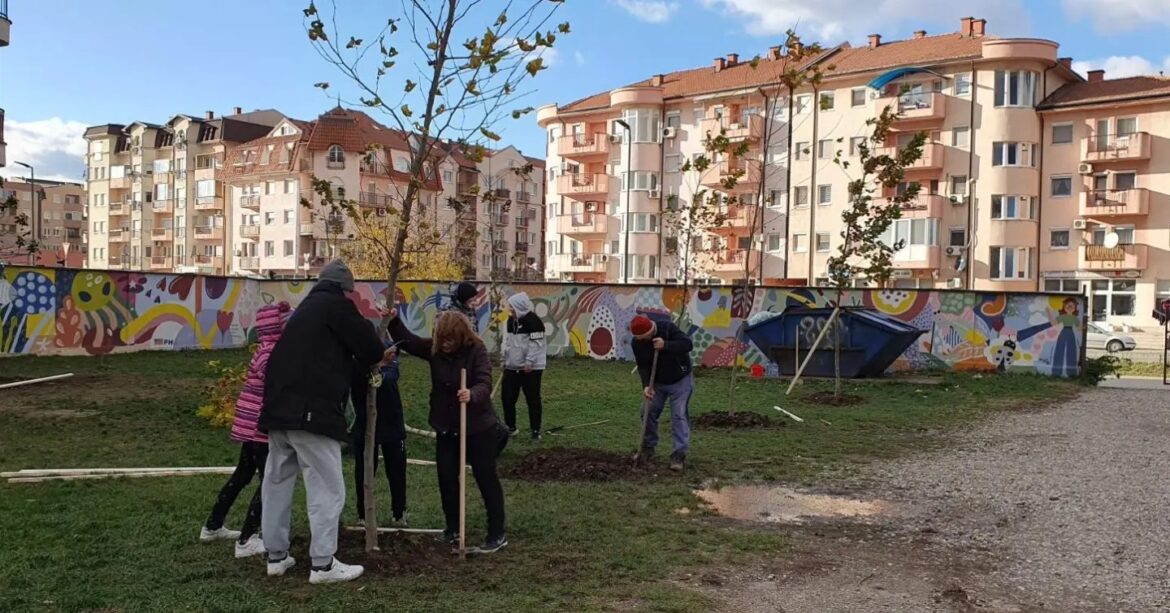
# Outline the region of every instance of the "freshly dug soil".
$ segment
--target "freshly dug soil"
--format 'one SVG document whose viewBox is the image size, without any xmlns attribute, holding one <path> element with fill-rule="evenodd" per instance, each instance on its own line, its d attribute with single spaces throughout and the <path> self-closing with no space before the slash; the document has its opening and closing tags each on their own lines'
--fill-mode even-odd
<svg viewBox="0 0 1170 613">
<path fill-rule="evenodd" d="M 787 423 L 779 419 L 773 420 L 771 416 L 748 411 L 741 411 L 733 414 L 725 411 L 717 411 L 699 415 L 694 421 L 695 425 L 700 428 L 727 429 L 739 429 L 785 427 Z"/>
<path fill-rule="evenodd" d="M 608 481 L 613 479 L 639 477 L 654 474 L 658 467 L 652 463 L 635 464 L 632 452 L 628 454 L 620 454 L 592 449 L 578 448 L 550 448 L 536 450 L 528 454 L 516 463 L 501 470 L 502 476 L 512 478 L 534 481 Z"/>
<path fill-rule="evenodd" d="M 456 557 L 448 546 L 439 542 L 434 534 L 385 533 L 379 534 L 379 550 L 367 555 L 364 545 L 365 532 L 344 530 L 339 534 L 337 558 L 349 564 L 359 564 L 364 566 L 366 575 L 400 576 L 409 575 L 425 575 L 440 568 L 450 566 Z"/>
<path fill-rule="evenodd" d="M 805 397 L 805 401 L 830 406 L 851 406 L 866 403 L 866 398 L 857 395 L 843 394 L 836 396 L 832 391 L 823 391 L 810 394 Z"/>
</svg>

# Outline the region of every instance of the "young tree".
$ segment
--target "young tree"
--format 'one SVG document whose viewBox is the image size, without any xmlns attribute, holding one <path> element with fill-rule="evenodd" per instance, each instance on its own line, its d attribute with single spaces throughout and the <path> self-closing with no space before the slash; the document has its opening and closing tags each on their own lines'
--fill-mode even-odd
<svg viewBox="0 0 1170 613">
<path fill-rule="evenodd" d="M 35 257 L 39 250 L 39 241 L 33 234 L 28 213 L 19 210 L 19 201 L 14 192 L 4 190 L 4 179 L 0 176 L 0 195 L 7 194 L 0 201 L 0 219 L 4 219 L 11 226 L 11 230 L 4 233 L 5 242 L 11 243 L 11 251 L 7 254 L 0 253 L 0 256 L 10 257 L 14 260 L 21 256 L 27 256 L 35 261 Z"/>
<path fill-rule="evenodd" d="M 465 143 L 477 137 L 498 141 L 499 137 L 491 128 L 508 112 L 515 120 L 530 112 L 532 108 L 507 109 L 519 96 L 522 83 L 546 68 L 541 53 L 553 47 L 558 35 L 570 32 L 568 22 L 545 28 L 564 0 L 516 0 L 501 7 L 473 0 L 402 0 L 402 16 L 389 18 L 368 36 L 339 31 L 336 1 L 332 1 L 330 14 L 323 14 L 313 2 L 303 11 L 307 35 L 320 56 L 336 68 L 359 93 L 359 104 L 386 117 L 391 126 L 412 137 L 408 168 L 409 179 L 401 186 L 395 216 L 399 228 L 386 248 L 389 255 L 387 302 L 393 300 L 412 226 L 412 217 L 420 193 L 435 163 L 437 143 L 454 140 Z M 372 550 L 378 546 L 373 491 L 373 430 L 371 426 L 366 454 L 366 548 Z M 367 409 L 370 424 L 376 424 L 376 388 L 381 382 L 374 370 Z M 315 84 L 323 90 L 330 88 L 328 81 Z M 399 45 L 403 46 L 409 58 L 400 57 Z M 381 322 L 380 331 L 383 335 L 389 322 Z"/>
<path fill-rule="evenodd" d="M 355 238 L 341 245 L 340 252 L 349 264 L 356 277 L 366 279 L 375 279 L 383 275 L 390 267 L 389 255 L 383 246 L 392 244 L 397 227 L 386 215 L 380 216 L 363 216 L 354 220 Z M 463 279 L 463 269 L 455 259 L 451 247 L 445 242 L 432 243 L 425 237 L 409 237 L 402 264 L 402 275 L 415 280 L 453 281 Z"/>
</svg>

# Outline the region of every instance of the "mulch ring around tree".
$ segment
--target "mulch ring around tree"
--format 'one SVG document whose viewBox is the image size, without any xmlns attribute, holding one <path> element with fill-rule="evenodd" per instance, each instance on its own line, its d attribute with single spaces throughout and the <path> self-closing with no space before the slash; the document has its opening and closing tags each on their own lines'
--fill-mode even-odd
<svg viewBox="0 0 1170 613">
<path fill-rule="evenodd" d="M 533 481 L 607 481 L 615 479 L 651 476 L 664 471 L 666 467 L 653 463 L 635 463 L 633 451 L 627 454 L 621 454 L 586 448 L 549 448 L 532 451 L 515 463 L 501 469 L 502 477 Z"/>
<path fill-rule="evenodd" d="M 810 394 L 804 397 L 804 400 L 808 402 L 828 406 L 852 406 L 865 403 L 867 401 L 866 397 L 850 394 L 835 395 L 832 391 L 822 391 Z"/>
<path fill-rule="evenodd" d="M 771 416 L 749 411 L 740 411 L 733 414 L 725 411 L 715 411 L 701 414 L 693 420 L 696 427 L 706 429 L 738 429 L 771 428 L 786 427 L 787 423 L 780 419 L 775 419 Z"/>
</svg>

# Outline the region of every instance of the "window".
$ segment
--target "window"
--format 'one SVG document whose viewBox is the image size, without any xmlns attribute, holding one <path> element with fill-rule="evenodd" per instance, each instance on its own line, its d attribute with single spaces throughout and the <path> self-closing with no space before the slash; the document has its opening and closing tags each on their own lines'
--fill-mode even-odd
<svg viewBox="0 0 1170 613">
<path fill-rule="evenodd" d="M 274 256 L 275 252 L 274 245 L 273 241 L 269 240 L 264 242 L 264 248 L 265 256 L 270 257 Z"/>
<path fill-rule="evenodd" d="M 661 134 L 661 117 L 659 109 L 626 109 L 623 118 L 629 127 L 635 143 L 642 143 L 659 142 Z M 617 129 L 624 132 L 624 128 L 614 122 Z"/>
<path fill-rule="evenodd" d="M 807 234 L 793 234 L 793 251 L 796 253 L 806 253 L 808 248 L 807 241 Z"/>
<path fill-rule="evenodd" d="M 783 236 L 780 234 L 769 234 L 767 237 L 767 250 L 770 252 L 778 252 L 783 250 Z"/>
<path fill-rule="evenodd" d="M 833 143 L 831 139 L 823 139 L 818 142 L 818 158 L 823 160 L 828 159 L 834 158 Z"/>
<path fill-rule="evenodd" d="M 969 148 L 969 127 L 965 126 L 957 126 L 952 129 L 952 146 L 963 149 Z"/>
<path fill-rule="evenodd" d="M 682 156 L 678 154 L 674 154 L 665 156 L 665 171 L 667 172 L 676 173 L 681 171 Z"/>
<path fill-rule="evenodd" d="M 937 239 L 938 219 L 900 219 L 894 221 L 880 239 L 882 243 L 893 247 L 902 242 L 902 249 L 895 253 L 894 260 L 903 260 L 914 259 L 921 254 L 921 248 L 937 245 Z"/>
<path fill-rule="evenodd" d="M 269 165 L 271 158 L 271 154 L 275 146 L 269 143 L 261 152 L 260 164 L 265 165 Z"/>
<path fill-rule="evenodd" d="M 797 207 L 808 206 L 809 202 L 809 190 L 808 186 L 798 186 L 794 188 L 794 205 Z"/>
<path fill-rule="evenodd" d="M 993 145 L 993 166 L 1032 166 L 1031 147 L 1029 143 L 1009 142 L 995 142 Z"/>
<path fill-rule="evenodd" d="M 862 136 L 850 138 L 849 153 L 850 157 L 859 157 L 861 154 L 861 146 L 866 142 L 866 137 Z"/>
<path fill-rule="evenodd" d="M 820 109 L 823 111 L 833 110 L 835 103 L 835 92 L 822 92 L 820 95 Z"/>
<path fill-rule="evenodd" d="M 629 174 L 634 175 L 630 189 L 635 191 L 642 190 L 658 190 L 658 174 L 651 171 L 634 171 L 631 173 L 622 173 L 623 181 L 621 189 L 627 189 L 624 180 Z"/>
<path fill-rule="evenodd" d="M 164 201 L 170 199 L 170 184 L 156 184 L 155 187 L 155 201 Z"/>
<path fill-rule="evenodd" d="M 949 236 L 948 245 L 962 247 L 966 246 L 966 229 L 961 227 L 956 228 L 952 227 L 949 231 Z"/>
<path fill-rule="evenodd" d="M 394 169 L 399 172 L 409 172 L 410 168 L 409 161 L 406 157 L 400 157 L 396 156 L 393 161 Z"/>
<path fill-rule="evenodd" d="M 1129 117 L 1127 118 L 1117 118 L 1116 123 L 1116 133 L 1118 137 L 1125 137 L 1134 134 L 1138 132 L 1138 122 L 1136 117 Z"/>
<path fill-rule="evenodd" d="M 866 101 L 866 88 L 856 88 L 851 91 L 851 107 L 859 107 L 865 105 Z"/>
<path fill-rule="evenodd" d="M 345 154 L 343 149 L 340 145 L 334 144 L 329 147 L 327 155 L 327 166 L 330 168 L 344 168 L 345 164 Z"/>
<path fill-rule="evenodd" d="M 673 112 L 666 115 L 665 122 L 665 127 L 671 127 L 677 129 L 681 127 L 681 116 L 679 112 Z"/>
<path fill-rule="evenodd" d="M 1028 220 L 1032 219 L 1032 199 L 1027 196 L 992 195 L 992 218 L 998 220 Z"/>
<path fill-rule="evenodd" d="M 283 253 L 285 257 L 290 257 L 294 255 L 294 240 L 283 240 Z"/>
<path fill-rule="evenodd" d="M 803 94 L 796 97 L 796 113 L 804 113 L 811 110 L 812 94 Z"/>
<path fill-rule="evenodd" d="M 631 268 L 628 275 L 632 278 L 647 279 L 657 279 L 657 256 L 651 255 L 631 255 L 630 260 Z"/>
<path fill-rule="evenodd" d="M 829 233 L 816 233 L 816 252 L 828 252 L 830 248 L 830 237 Z"/>
<path fill-rule="evenodd" d="M 630 213 L 631 223 L 630 230 L 633 232 L 641 232 L 658 233 L 658 219 L 657 215 L 644 213 Z"/>
<path fill-rule="evenodd" d="M 796 142 L 796 148 L 794 154 L 796 160 L 800 161 L 808 159 L 809 147 L 809 142 Z"/>
<path fill-rule="evenodd" d="M 1072 195 L 1072 176 L 1053 176 L 1051 179 L 1051 197 L 1068 197 Z"/>
<path fill-rule="evenodd" d="M 1091 284 L 1093 321 L 1103 321 L 1109 316 L 1133 316 L 1136 311 L 1136 280 L 1128 279 L 1124 280 L 1094 280 Z"/>
<path fill-rule="evenodd" d="M 970 73 L 961 73 L 954 76 L 954 91 L 956 96 L 965 96 L 970 94 L 972 81 Z"/>
<path fill-rule="evenodd" d="M 283 193 L 288 194 L 292 194 L 296 192 L 296 181 L 293 179 L 286 179 L 283 183 Z"/>
<path fill-rule="evenodd" d="M 1051 139 L 1051 144 L 1069 144 L 1073 142 L 1073 124 L 1070 123 L 1066 124 L 1057 124 L 1052 126 Z"/>
<path fill-rule="evenodd" d="M 818 205 L 830 205 L 832 198 L 832 185 L 818 185 Z"/>
<path fill-rule="evenodd" d="M 964 197 L 967 195 L 968 182 L 966 176 L 952 176 L 950 186 L 950 195 Z"/>
<path fill-rule="evenodd" d="M 556 144 L 557 140 L 561 135 L 561 129 L 559 126 L 555 126 L 549 129 L 549 142 Z"/>
<path fill-rule="evenodd" d="M 991 278 L 995 280 L 1017 280 L 1029 278 L 1030 249 L 1022 247 L 991 247 L 990 254 L 990 266 Z"/>
<path fill-rule="evenodd" d="M 270 211 L 264 213 L 264 225 L 272 225 L 275 221 L 275 213 Z"/>
<path fill-rule="evenodd" d="M 786 193 L 782 190 L 772 189 L 769 193 L 769 199 L 766 205 L 773 208 L 781 208 L 784 206 L 786 198 Z"/>
<path fill-rule="evenodd" d="M 1044 291 L 1058 293 L 1081 293 L 1079 280 L 1074 279 L 1046 279 L 1044 282 Z"/>
<path fill-rule="evenodd" d="M 153 171 L 158 174 L 167 173 L 170 169 L 170 159 L 156 159 L 153 163 Z"/>
<path fill-rule="evenodd" d="M 1066 250 L 1069 248 L 1070 236 L 1070 231 L 1067 229 L 1050 229 L 1050 248 L 1054 250 Z"/>
<path fill-rule="evenodd" d="M 995 78 L 994 105 L 998 107 L 1031 107 L 1035 105 L 1037 92 L 1038 74 L 1031 71 L 1013 71 L 997 70 Z"/>
<path fill-rule="evenodd" d="M 290 209 L 283 210 L 283 224 L 289 224 L 293 223 L 294 214 L 294 210 Z"/>
<path fill-rule="evenodd" d="M 209 179 L 205 180 L 201 180 L 196 183 L 196 195 L 198 199 L 209 198 L 214 198 L 216 195 L 216 183 L 214 179 Z"/>
</svg>

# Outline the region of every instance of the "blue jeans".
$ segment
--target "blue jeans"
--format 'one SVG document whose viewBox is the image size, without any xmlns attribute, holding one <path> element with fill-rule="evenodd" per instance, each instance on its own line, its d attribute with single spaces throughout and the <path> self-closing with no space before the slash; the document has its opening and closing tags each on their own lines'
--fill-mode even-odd
<svg viewBox="0 0 1170 613">
<path fill-rule="evenodd" d="M 689 403 L 694 387 L 693 375 L 689 374 L 674 384 L 654 384 L 655 394 L 650 403 L 650 413 L 643 439 L 643 448 L 654 449 L 659 441 L 658 422 L 669 398 L 671 405 L 671 416 L 673 447 L 673 454 L 686 454 L 689 448 L 690 431 L 689 418 Z"/>
</svg>

